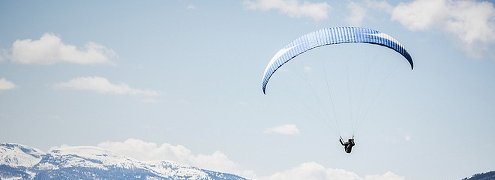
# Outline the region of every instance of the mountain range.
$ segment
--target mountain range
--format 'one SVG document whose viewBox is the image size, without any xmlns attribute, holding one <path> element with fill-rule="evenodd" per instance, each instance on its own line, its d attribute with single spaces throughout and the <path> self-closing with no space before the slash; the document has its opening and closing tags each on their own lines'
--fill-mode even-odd
<svg viewBox="0 0 495 180">
<path fill-rule="evenodd" d="M 244 180 L 245 178 L 232 174 L 212 171 L 190 166 L 181 165 L 167 161 L 139 161 L 131 158 L 116 154 L 107 150 L 90 146 L 63 147 L 54 149 L 49 152 L 45 153 L 40 150 L 19 144 L 11 143 L 0 143 L 0 179 L 183 179 L 206 180 Z"/>
</svg>

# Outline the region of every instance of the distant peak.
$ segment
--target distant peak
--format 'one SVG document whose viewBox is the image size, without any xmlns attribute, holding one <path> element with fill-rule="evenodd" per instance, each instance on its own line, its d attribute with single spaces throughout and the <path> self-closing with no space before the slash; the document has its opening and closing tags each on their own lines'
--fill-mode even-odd
<svg viewBox="0 0 495 180">
<path fill-rule="evenodd" d="M 44 154 L 44 152 L 38 149 L 34 148 L 24 145 L 16 143 L 0 143 L 0 151 L 21 151 L 21 152 L 35 156 L 39 156 L 42 154 Z"/>
<path fill-rule="evenodd" d="M 40 150 L 23 145 L 15 143 L 0 143 L 0 164 L 4 164 L 13 167 L 23 166 L 24 167 L 30 167 L 40 162 L 41 158 L 41 157 L 44 153 Z"/>
</svg>

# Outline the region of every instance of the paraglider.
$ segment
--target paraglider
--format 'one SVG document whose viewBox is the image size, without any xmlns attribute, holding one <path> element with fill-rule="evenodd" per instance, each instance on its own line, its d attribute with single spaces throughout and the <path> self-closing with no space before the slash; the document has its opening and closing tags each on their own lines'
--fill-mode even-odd
<svg viewBox="0 0 495 180">
<path fill-rule="evenodd" d="M 339 140 L 340 142 L 344 147 L 345 152 L 347 153 L 351 153 L 352 149 L 352 148 L 355 144 L 354 139 L 354 137 L 353 137 L 349 139 L 348 140 L 348 141 L 344 143 L 342 138 L 341 136 Z"/>
<path fill-rule="evenodd" d="M 266 94 L 267 85 L 274 73 L 282 66 L 296 57 L 315 48 L 330 45 L 346 43 L 364 43 L 377 45 L 391 49 L 400 54 L 405 59 L 412 69 L 414 67 L 412 58 L 403 45 L 392 37 L 376 30 L 366 28 L 354 27 L 336 27 L 332 28 L 326 28 L 306 34 L 296 39 L 277 52 L 275 54 L 269 62 L 264 71 L 261 83 L 261 87 L 263 94 Z M 354 137 L 344 143 L 342 137 L 340 140 L 341 144 L 344 146 L 347 153 L 351 152 L 352 148 L 355 144 Z"/>
</svg>

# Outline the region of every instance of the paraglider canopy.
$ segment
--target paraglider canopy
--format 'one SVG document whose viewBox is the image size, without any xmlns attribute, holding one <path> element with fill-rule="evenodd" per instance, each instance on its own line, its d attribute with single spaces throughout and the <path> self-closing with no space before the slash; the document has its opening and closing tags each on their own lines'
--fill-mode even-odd
<svg viewBox="0 0 495 180">
<path fill-rule="evenodd" d="M 378 45 L 392 49 L 404 57 L 410 65 L 411 69 L 413 69 L 413 62 L 411 57 L 404 47 L 395 39 L 388 35 L 372 29 L 356 27 L 336 27 L 334 28 L 325 28 L 302 36 L 293 41 L 277 52 L 269 62 L 265 69 L 262 80 L 262 90 L 265 95 L 266 93 L 266 87 L 272 75 L 283 65 L 297 56 L 305 52 L 318 47 L 329 45 L 345 43 L 365 43 Z"/>
</svg>

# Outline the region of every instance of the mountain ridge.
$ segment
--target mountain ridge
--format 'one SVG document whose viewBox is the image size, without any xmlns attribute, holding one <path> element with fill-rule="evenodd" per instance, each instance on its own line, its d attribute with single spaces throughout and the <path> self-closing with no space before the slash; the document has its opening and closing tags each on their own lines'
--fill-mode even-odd
<svg viewBox="0 0 495 180">
<path fill-rule="evenodd" d="M 463 180 L 494 180 L 495 178 L 495 171 L 489 171 L 491 172 L 480 173 L 472 175 L 471 177 L 462 179 Z"/>
<path fill-rule="evenodd" d="M 213 171 L 190 166 L 180 165 L 176 163 L 168 161 L 140 161 L 114 153 L 108 150 L 90 146 L 76 146 L 55 148 L 46 153 L 40 150 L 16 143 L 0 143 L 0 179 L 178 179 L 225 180 L 244 180 L 245 178 L 232 174 Z"/>
</svg>

